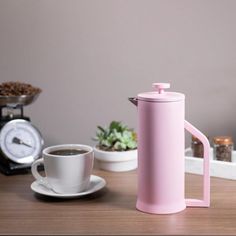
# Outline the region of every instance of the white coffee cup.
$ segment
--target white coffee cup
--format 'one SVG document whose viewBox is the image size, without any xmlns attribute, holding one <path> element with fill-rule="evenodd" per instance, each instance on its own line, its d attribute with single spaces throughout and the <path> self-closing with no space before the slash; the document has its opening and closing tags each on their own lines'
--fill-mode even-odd
<svg viewBox="0 0 236 236">
<path fill-rule="evenodd" d="M 48 147 L 43 150 L 43 158 L 37 160 L 32 164 L 31 169 L 33 175 L 37 181 L 41 184 L 53 190 L 54 192 L 62 194 L 70 194 L 82 192 L 88 188 L 93 167 L 94 157 L 93 148 L 89 146 L 85 145 L 77 144 L 62 144 L 64 145 L 59 145 Z M 63 150 L 69 150 L 67 149 L 79 150 L 83 150 L 86 152 L 81 154 L 66 155 L 62 153 L 60 155 L 56 154 L 52 154 L 52 152 Z M 45 169 L 46 177 L 41 176 L 38 171 L 37 167 L 43 163 Z"/>
</svg>

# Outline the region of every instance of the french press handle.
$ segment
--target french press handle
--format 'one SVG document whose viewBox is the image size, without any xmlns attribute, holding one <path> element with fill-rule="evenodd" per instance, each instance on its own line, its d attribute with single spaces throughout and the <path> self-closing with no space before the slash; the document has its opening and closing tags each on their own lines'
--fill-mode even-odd
<svg viewBox="0 0 236 236">
<path fill-rule="evenodd" d="M 198 199 L 186 199 L 186 206 L 193 207 L 209 207 L 210 205 L 210 169 L 209 171 L 210 163 L 209 155 L 210 153 L 210 145 L 208 140 L 206 136 L 200 132 L 200 131 L 187 121 L 185 119 L 185 129 L 195 136 L 202 142 L 204 150 L 203 169 L 203 198 L 202 200 Z"/>
</svg>

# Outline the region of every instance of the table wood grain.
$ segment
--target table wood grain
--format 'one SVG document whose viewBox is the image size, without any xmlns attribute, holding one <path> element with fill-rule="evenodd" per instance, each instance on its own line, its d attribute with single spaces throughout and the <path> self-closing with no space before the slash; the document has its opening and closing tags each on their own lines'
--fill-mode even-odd
<svg viewBox="0 0 236 236">
<path fill-rule="evenodd" d="M 236 181 L 227 180 L 216 178 L 211 179 L 211 208 L 188 208 L 180 213 L 168 215 L 156 215 L 143 213 L 135 209 L 137 182 L 136 184 L 137 175 L 136 171 L 121 173 L 107 172 L 95 169 L 93 174 L 103 177 L 107 182 L 106 187 L 98 192 L 85 197 L 67 200 L 46 197 L 34 193 L 30 188 L 33 178 L 31 174 L 11 176 L 5 176 L 0 173 L 0 234 L 43 235 L 58 234 L 67 235 L 171 235 L 236 235 Z M 201 196 L 202 176 L 186 174 L 186 193 L 187 197 L 197 197 Z"/>
</svg>

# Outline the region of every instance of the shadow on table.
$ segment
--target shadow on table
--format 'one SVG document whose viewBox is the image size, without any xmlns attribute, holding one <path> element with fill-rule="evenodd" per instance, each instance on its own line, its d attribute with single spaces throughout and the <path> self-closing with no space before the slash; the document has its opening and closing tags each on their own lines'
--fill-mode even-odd
<svg viewBox="0 0 236 236">
<path fill-rule="evenodd" d="M 37 193 L 34 193 L 35 198 L 41 201 L 48 202 L 57 202 L 74 201 L 86 201 L 97 200 L 105 196 L 108 191 L 108 190 L 105 186 L 104 188 L 94 193 L 93 193 L 86 195 L 74 197 L 59 198 L 55 197 L 47 196 Z"/>
<path fill-rule="evenodd" d="M 33 194 L 37 200 L 41 201 L 42 202 L 69 202 L 75 202 L 85 203 L 92 202 L 104 205 L 109 205 L 118 209 L 126 209 L 133 210 L 135 209 L 136 199 L 136 195 L 132 195 L 120 192 L 114 191 L 106 187 L 104 187 L 104 188 L 94 193 L 74 198 L 58 198 L 47 196 L 46 196 L 36 193 Z"/>
</svg>

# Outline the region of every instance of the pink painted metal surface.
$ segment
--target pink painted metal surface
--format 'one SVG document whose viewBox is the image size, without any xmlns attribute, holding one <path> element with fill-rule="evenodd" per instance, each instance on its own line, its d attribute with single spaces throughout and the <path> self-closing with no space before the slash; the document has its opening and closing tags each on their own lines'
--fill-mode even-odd
<svg viewBox="0 0 236 236">
<path fill-rule="evenodd" d="M 139 94 L 133 103 L 137 104 L 138 112 L 138 185 L 137 202 L 136 206 L 138 210 L 149 213 L 162 214 L 166 214 L 175 213 L 184 210 L 186 206 L 197 207 L 205 207 L 209 206 L 210 198 L 209 157 L 209 143 L 206 137 L 198 130 L 184 119 L 185 115 L 185 102 L 183 94 L 173 93 L 165 93 L 162 87 L 168 87 L 168 85 L 159 83 L 154 86 L 156 90 L 156 94 L 145 93 Z M 185 128 L 194 135 L 198 137 L 204 144 L 204 192 L 203 200 L 191 199 L 185 199 L 185 181 L 184 142 L 184 130 Z"/>
<path fill-rule="evenodd" d="M 204 155 L 203 178 L 203 198 L 202 200 L 194 199 L 186 199 L 186 205 L 190 207 L 209 207 L 210 205 L 210 162 L 209 157 L 210 145 L 208 140 L 206 136 L 201 133 L 200 131 L 187 121 L 185 119 L 185 129 L 187 130 L 199 139 L 203 143 L 204 151 Z"/>
</svg>

